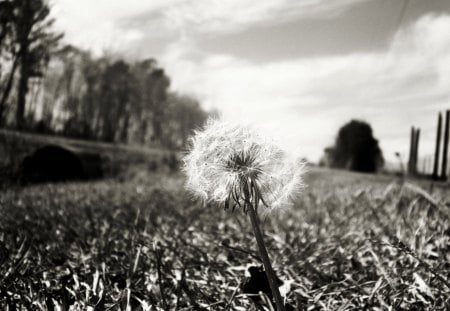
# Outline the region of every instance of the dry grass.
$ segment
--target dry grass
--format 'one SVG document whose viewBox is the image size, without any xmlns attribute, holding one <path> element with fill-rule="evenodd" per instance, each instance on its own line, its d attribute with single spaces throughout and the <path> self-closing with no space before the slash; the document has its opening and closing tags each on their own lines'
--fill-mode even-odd
<svg viewBox="0 0 450 311">
<path fill-rule="evenodd" d="M 259 264 L 250 224 L 243 214 L 227 212 L 191 201 L 182 189 L 182 179 L 179 175 L 143 174 L 141 170 L 139 176 L 125 181 L 111 180 L 101 182 L 43 185 L 3 190 L 0 195 L 0 309 L 19 310 L 233 310 L 257 310 L 252 300 L 237 288 L 244 280 L 246 267 L 250 264 Z M 450 310 L 450 260 L 449 191 L 442 188 L 429 195 L 399 181 L 392 183 L 389 178 L 327 171 L 312 171 L 307 180 L 308 187 L 297 206 L 279 215 L 273 215 L 264 221 L 265 233 L 275 270 L 289 288 L 286 302 L 296 310 Z"/>
</svg>

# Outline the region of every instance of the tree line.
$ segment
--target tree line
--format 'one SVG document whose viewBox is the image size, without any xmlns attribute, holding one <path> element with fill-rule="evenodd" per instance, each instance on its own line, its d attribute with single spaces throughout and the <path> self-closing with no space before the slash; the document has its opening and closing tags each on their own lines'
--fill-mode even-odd
<svg viewBox="0 0 450 311">
<path fill-rule="evenodd" d="M 118 57 L 95 57 L 89 52 L 70 45 L 64 45 L 61 40 L 63 35 L 55 32 L 52 27 L 54 21 L 50 16 L 50 10 L 46 0 L 2 0 L 0 4 L 0 127 L 44 133 L 56 133 L 73 137 L 110 142 L 118 142 L 151 143 L 171 148 L 179 148 L 184 145 L 192 129 L 200 125 L 206 120 L 208 113 L 203 110 L 196 99 L 170 91 L 170 79 L 154 58 L 150 58 L 131 62 Z"/>
</svg>

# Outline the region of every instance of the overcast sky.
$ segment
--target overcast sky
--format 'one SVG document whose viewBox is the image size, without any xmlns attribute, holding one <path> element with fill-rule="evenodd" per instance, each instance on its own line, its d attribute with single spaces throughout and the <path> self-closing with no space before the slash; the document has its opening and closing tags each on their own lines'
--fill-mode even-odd
<svg viewBox="0 0 450 311">
<path fill-rule="evenodd" d="M 66 41 L 100 54 L 107 50 L 133 58 L 156 58 L 172 79 L 172 90 L 196 96 L 206 109 L 215 108 L 221 112 L 223 118 L 255 123 L 268 133 L 281 140 L 285 146 L 314 161 L 318 160 L 326 146 L 331 145 L 340 126 L 353 118 L 365 120 L 371 124 L 386 158 L 394 162 L 394 152 L 399 151 L 407 158 L 410 128 L 413 124 L 422 128 L 420 157 L 433 154 L 437 111 L 450 109 L 450 0 L 94 0 L 53 0 L 52 5 L 57 27 L 66 33 Z"/>
</svg>

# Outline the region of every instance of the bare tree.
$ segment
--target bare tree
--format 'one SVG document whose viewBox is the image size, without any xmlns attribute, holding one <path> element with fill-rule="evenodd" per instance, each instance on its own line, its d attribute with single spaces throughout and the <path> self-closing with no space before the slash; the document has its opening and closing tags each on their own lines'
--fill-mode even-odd
<svg viewBox="0 0 450 311">
<path fill-rule="evenodd" d="M 16 127 L 23 130 L 26 101 L 26 97 L 29 89 L 29 80 L 33 78 L 40 78 L 43 74 L 43 69 L 48 64 L 52 51 L 57 45 L 62 35 L 53 33 L 51 29 L 54 20 L 49 17 L 50 11 L 48 4 L 45 0 L 12 0 L 13 9 L 11 40 L 14 47 L 14 54 L 17 58 L 18 66 L 20 67 L 19 74 L 17 94 L 16 121 Z"/>
<path fill-rule="evenodd" d="M 133 91 L 133 77 L 130 71 L 130 67 L 126 62 L 119 60 L 110 65 L 107 66 L 103 73 L 100 89 L 100 96 L 99 101 L 102 119 L 102 139 L 111 142 L 116 140 L 119 133 L 124 138 L 128 129 L 129 117 L 129 109 Z"/>
<path fill-rule="evenodd" d="M 64 135 L 89 139 L 96 139 L 111 142 L 133 142 L 148 143 L 150 138 L 162 146 L 173 148 L 179 148 L 183 146 L 192 130 L 204 122 L 207 115 L 196 100 L 190 97 L 169 92 L 169 79 L 153 58 L 133 63 L 120 59 L 113 60 L 107 57 L 94 58 L 88 53 L 71 46 L 67 46 L 58 52 L 52 61 L 46 76 L 42 120 L 38 121 L 42 128 L 53 128 L 54 132 L 61 128 Z M 51 115 L 56 110 L 58 119 Z"/>
<path fill-rule="evenodd" d="M 0 74 L 0 81 L 2 86 L 0 96 L 0 126 L 3 126 L 7 101 L 13 85 L 14 77 L 18 63 L 17 53 L 14 53 L 14 50 L 12 42 L 13 8 L 13 1 L 4 1 L 0 3 Z M 8 75 L 4 78 L 5 69 L 7 63 L 11 63 Z"/>
<path fill-rule="evenodd" d="M 152 73 L 153 71 L 157 69 L 157 64 L 156 60 L 149 58 L 151 59 L 145 59 L 136 63 L 133 67 L 133 73 L 136 78 L 137 87 L 136 92 L 137 99 L 134 109 L 133 113 L 136 117 L 135 122 L 135 131 L 136 133 L 135 138 L 137 139 L 142 143 L 146 143 L 151 119 L 151 114 L 148 103 L 151 101 L 151 95 L 148 88 L 148 78 Z"/>
</svg>

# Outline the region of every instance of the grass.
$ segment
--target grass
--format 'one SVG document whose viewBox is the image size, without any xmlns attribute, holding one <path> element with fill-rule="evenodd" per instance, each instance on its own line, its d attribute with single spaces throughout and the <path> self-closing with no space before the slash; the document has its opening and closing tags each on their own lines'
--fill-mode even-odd
<svg viewBox="0 0 450 311">
<path fill-rule="evenodd" d="M 249 265 L 260 265 L 249 221 L 241 212 L 231 213 L 195 202 L 183 191 L 183 177 L 179 174 L 149 173 L 141 169 L 124 179 L 114 179 L 85 183 L 49 184 L 4 189 L 0 193 L 0 310 L 256 310 L 264 308 L 242 292 L 240 286 L 246 281 L 245 272 Z M 305 179 L 308 187 L 295 208 L 267 217 L 263 222 L 265 239 L 277 274 L 283 280 L 288 304 L 295 310 L 450 310 L 450 261 L 449 190 L 444 187 L 435 187 L 430 196 L 428 185 L 423 192 L 414 186 L 390 178 L 313 169 Z"/>
</svg>

